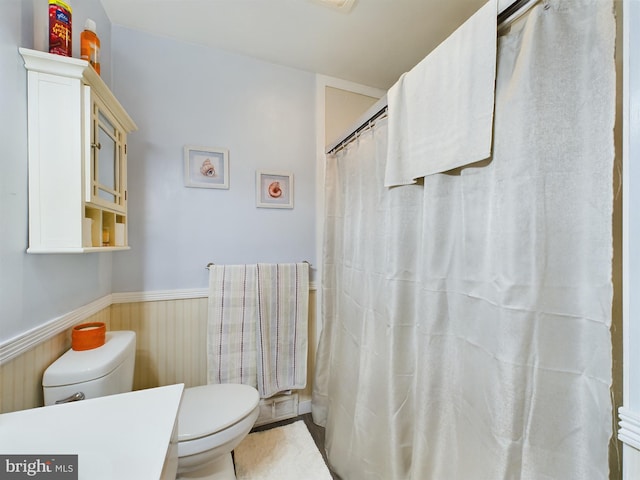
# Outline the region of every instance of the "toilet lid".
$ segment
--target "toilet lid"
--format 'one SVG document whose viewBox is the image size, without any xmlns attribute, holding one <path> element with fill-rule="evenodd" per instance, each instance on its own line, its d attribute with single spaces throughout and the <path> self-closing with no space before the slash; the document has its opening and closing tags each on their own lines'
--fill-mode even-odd
<svg viewBox="0 0 640 480">
<path fill-rule="evenodd" d="M 192 440 L 213 434 L 236 423 L 251 413 L 259 403 L 259 396 L 257 390 L 251 386 L 238 384 L 215 384 L 188 388 L 184 390 L 178 417 L 178 441 Z"/>
</svg>

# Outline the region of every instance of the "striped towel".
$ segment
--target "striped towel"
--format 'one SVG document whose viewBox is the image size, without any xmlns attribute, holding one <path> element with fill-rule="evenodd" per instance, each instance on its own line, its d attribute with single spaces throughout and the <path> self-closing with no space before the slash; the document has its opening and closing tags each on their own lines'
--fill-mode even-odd
<svg viewBox="0 0 640 480">
<path fill-rule="evenodd" d="M 209 276 L 208 324 L 207 347 L 208 383 L 240 383 L 257 387 L 256 330 L 257 308 L 257 265 L 211 265 Z"/>
<path fill-rule="evenodd" d="M 309 283 L 309 267 L 307 263 L 295 264 L 257 264 L 258 303 L 257 342 L 257 376 L 258 390 L 262 398 L 268 398 L 280 392 L 292 389 L 302 389 L 306 386 Z"/>
</svg>

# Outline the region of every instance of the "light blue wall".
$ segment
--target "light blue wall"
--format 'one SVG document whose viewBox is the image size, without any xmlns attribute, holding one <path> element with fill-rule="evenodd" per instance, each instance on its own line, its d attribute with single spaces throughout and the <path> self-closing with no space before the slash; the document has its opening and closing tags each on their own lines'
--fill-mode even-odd
<svg viewBox="0 0 640 480">
<path fill-rule="evenodd" d="M 0 111 L 2 115 L 0 133 L 0 343 L 86 304 L 111 292 L 112 269 L 111 254 L 66 255 L 27 255 L 25 251 L 28 243 L 27 162 L 27 123 L 26 71 L 17 47 L 33 48 L 33 0 L 3 0 L 0 18 Z M 78 43 L 80 28 L 88 16 L 96 20 L 103 41 L 107 46 L 103 49 L 104 77 L 109 84 L 110 66 L 110 25 L 99 0 L 84 0 L 73 11 L 74 33 L 74 51 L 78 52 Z M 46 8 L 46 1 L 40 3 Z"/>
<path fill-rule="evenodd" d="M 226 263 L 279 262 L 307 260 L 315 263 L 315 174 L 314 75 L 244 57 L 211 50 L 110 25 L 99 0 L 87 0 L 73 3 L 74 51 L 77 56 L 79 34 L 87 16 L 96 20 L 102 43 L 102 75 L 140 128 L 129 140 L 129 170 L 130 252 L 69 255 L 26 255 L 28 238 L 26 92 L 26 72 L 17 47 L 33 48 L 33 0 L 4 0 L 0 24 L 0 108 L 3 114 L 1 137 L 0 207 L 0 345 L 77 308 L 113 292 L 200 288 L 207 286 L 207 262 Z M 184 188 L 183 184 L 183 145 L 203 145 L 230 149 L 230 190 Z M 293 172 L 295 191 L 294 210 L 258 209 L 255 204 L 255 171 L 259 169 Z"/>
<path fill-rule="evenodd" d="M 114 25 L 112 33 L 114 92 L 140 129 L 129 137 L 128 199 L 130 251 L 114 253 L 113 288 L 114 292 L 199 288 L 207 286 L 207 264 L 268 262 L 315 261 L 315 74 L 151 35 Z M 183 181 L 183 149 L 185 145 L 229 148 L 230 186 L 229 190 L 186 188 Z M 294 176 L 294 210 L 256 208 L 255 174 L 258 169 L 292 172 Z"/>
</svg>

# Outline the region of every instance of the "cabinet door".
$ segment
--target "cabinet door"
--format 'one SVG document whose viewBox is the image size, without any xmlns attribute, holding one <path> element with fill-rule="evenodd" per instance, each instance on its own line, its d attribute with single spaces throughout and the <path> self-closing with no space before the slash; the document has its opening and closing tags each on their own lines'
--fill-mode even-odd
<svg viewBox="0 0 640 480">
<path fill-rule="evenodd" d="M 98 96 L 92 96 L 91 101 L 90 152 L 90 183 L 90 202 L 94 204 L 109 208 L 121 212 L 126 212 L 126 133 Z"/>
</svg>

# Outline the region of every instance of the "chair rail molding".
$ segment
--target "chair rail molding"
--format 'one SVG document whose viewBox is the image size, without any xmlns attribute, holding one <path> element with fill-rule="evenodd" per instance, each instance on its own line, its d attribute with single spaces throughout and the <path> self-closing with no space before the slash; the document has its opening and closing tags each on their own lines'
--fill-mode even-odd
<svg viewBox="0 0 640 480">
<path fill-rule="evenodd" d="M 111 294 L 98 299 L 61 316 L 53 319 L 41 325 L 23 333 L 0 344 L 0 365 L 4 364 L 60 333 L 70 328 L 102 310 L 109 307 L 112 303 Z"/>
<path fill-rule="evenodd" d="M 80 307 L 59 317 L 52 319 L 41 325 L 0 343 L 0 365 L 4 364 L 35 347 L 45 341 L 83 321 L 102 310 L 114 304 L 163 301 L 182 300 L 208 297 L 208 287 L 198 289 L 188 289 L 141 292 L 128 292 L 112 293 Z M 312 282 L 309 287 L 310 291 L 318 290 L 316 284 Z"/>
<path fill-rule="evenodd" d="M 153 291 L 127 292 L 113 293 L 112 296 L 112 304 L 164 301 L 187 299 L 204 298 L 208 296 L 208 289 L 204 288 L 205 289 L 187 289 L 173 290 Z"/>
<path fill-rule="evenodd" d="M 187 299 L 204 298 L 208 297 L 209 292 L 208 288 L 201 288 L 197 289 L 188 289 L 170 290 L 114 293 L 111 295 L 113 304 L 164 301 Z M 317 286 L 314 281 L 309 284 L 309 290 L 313 291 L 317 290 Z"/>
</svg>

